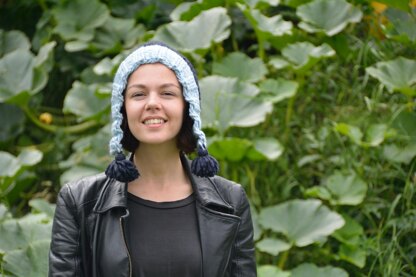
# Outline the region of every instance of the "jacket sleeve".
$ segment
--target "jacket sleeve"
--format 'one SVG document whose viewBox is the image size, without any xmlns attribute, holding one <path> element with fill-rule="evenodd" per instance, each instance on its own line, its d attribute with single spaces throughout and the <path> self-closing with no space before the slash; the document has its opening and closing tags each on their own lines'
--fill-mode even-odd
<svg viewBox="0 0 416 277">
<path fill-rule="evenodd" d="M 251 217 L 250 206 L 246 195 L 242 187 L 238 186 L 241 191 L 241 197 L 236 211 L 237 215 L 241 217 L 241 221 L 234 246 L 232 259 L 231 262 L 231 272 L 230 276 L 235 277 L 250 277 L 257 276 L 256 269 L 255 250 L 253 238 L 253 226 Z"/>
<path fill-rule="evenodd" d="M 58 195 L 52 230 L 52 239 L 49 254 L 49 277 L 56 276 L 62 277 L 73 276 L 82 276 L 80 261 L 80 251 L 79 244 L 80 232 L 79 225 L 76 218 L 77 212 L 77 208 L 72 194 L 68 185 L 66 185 L 61 190 Z"/>
</svg>

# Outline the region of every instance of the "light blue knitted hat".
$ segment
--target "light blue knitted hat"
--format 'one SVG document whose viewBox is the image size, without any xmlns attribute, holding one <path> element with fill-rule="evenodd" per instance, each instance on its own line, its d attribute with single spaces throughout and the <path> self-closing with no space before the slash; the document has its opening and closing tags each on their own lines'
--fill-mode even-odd
<svg viewBox="0 0 416 277">
<path fill-rule="evenodd" d="M 139 173 L 133 162 L 127 159 L 123 153 L 122 143 L 123 133 L 121 126 L 123 119 L 123 115 L 121 111 L 124 104 L 124 91 L 126 87 L 129 76 L 141 65 L 146 64 L 159 63 L 163 64 L 169 68 L 175 73 L 178 80 L 182 84 L 184 100 L 189 104 L 189 115 L 193 120 L 193 133 L 197 141 L 197 149 L 198 157 L 193 160 L 191 166 L 191 171 L 196 175 L 202 177 L 210 177 L 214 175 L 218 172 L 219 168 L 218 162 L 213 157 L 208 154 L 205 135 L 201 129 L 200 108 L 200 92 L 197 77 L 194 69 L 191 63 L 183 56 L 178 52 L 165 44 L 158 42 L 151 42 L 141 46 L 129 55 L 126 58 L 120 65 L 115 76 L 113 84 L 111 103 L 112 127 L 112 136 L 109 145 L 111 155 L 115 155 L 115 159 L 108 167 L 105 172 L 107 176 L 122 182 L 129 182 L 134 180 L 139 177 Z"/>
</svg>

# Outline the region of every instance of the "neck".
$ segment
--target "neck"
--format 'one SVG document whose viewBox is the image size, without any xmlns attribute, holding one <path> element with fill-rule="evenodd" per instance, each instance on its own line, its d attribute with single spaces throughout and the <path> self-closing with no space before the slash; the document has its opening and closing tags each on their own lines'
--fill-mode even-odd
<svg viewBox="0 0 416 277">
<path fill-rule="evenodd" d="M 141 179 L 159 180 L 159 182 L 167 179 L 171 181 L 171 180 L 177 176 L 182 176 L 184 173 L 180 157 L 180 153 L 178 149 L 163 149 L 163 146 L 149 147 L 143 147 L 138 148 L 135 152 L 134 157 L 134 162 L 139 170 Z"/>
<path fill-rule="evenodd" d="M 140 145 L 134 154 L 134 162 L 140 173 L 140 177 L 129 184 L 128 189 L 130 193 L 148 200 L 158 201 L 173 201 L 185 198 L 192 193 L 192 186 L 183 168 L 180 156 L 180 151 L 175 147 L 165 147 L 162 145 L 156 146 Z"/>
</svg>

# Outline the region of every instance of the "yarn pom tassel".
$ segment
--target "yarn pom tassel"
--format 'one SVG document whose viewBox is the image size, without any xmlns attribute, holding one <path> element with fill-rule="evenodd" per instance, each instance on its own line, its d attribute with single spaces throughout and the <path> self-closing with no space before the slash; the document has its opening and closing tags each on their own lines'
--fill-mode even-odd
<svg viewBox="0 0 416 277">
<path fill-rule="evenodd" d="M 109 178 L 113 178 L 121 182 L 130 182 L 138 178 L 139 177 L 139 173 L 133 162 L 127 159 L 126 159 L 125 155 L 121 153 L 117 153 L 115 160 L 113 160 L 107 168 L 105 172 L 105 173 Z"/>
<path fill-rule="evenodd" d="M 218 173 L 219 169 L 219 165 L 216 159 L 208 154 L 208 151 L 205 149 L 199 149 L 198 152 L 198 157 L 193 160 L 191 166 L 191 172 L 200 177 L 211 177 Z"/>
</svg>

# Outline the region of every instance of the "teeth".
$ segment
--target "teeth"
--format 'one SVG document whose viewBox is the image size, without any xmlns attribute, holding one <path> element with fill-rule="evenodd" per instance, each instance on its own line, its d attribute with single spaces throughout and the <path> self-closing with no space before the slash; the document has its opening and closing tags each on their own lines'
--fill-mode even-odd
<svg viewBox="0 0 416 277">
<path fill-rule="evenodd" d="M 165 121 L 161 119 L 148 119 L 150 120 L 147 120 L 143 123 L 146 125 L 157 124 L 161 124 Z"/>
</svg>

